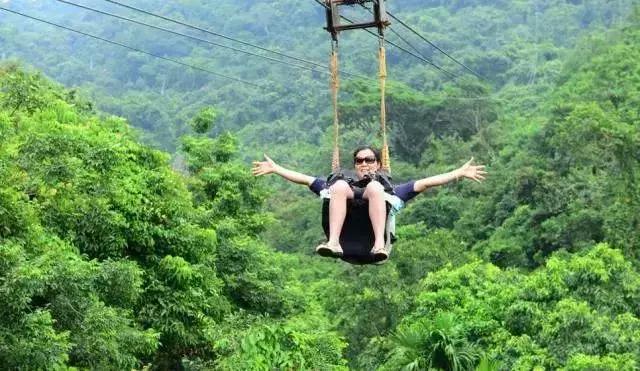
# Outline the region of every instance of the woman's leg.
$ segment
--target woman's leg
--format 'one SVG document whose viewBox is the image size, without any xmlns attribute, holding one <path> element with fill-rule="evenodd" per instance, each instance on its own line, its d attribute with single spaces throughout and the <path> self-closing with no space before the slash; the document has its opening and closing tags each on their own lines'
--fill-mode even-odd
<svg viewBox="0 0 640 371">
<path fill-rule="evenodd" d="M 346 217 L 347 209 L 347 199 L 354 199 L 354 194 L 351 188 L 347 182 L 343 180 L 339 180 L 329 188 L 331 196 L 329 206 L 329 245 L 339 245 L 340 234 Z"/>
<path fill-rule="evenodd" d="M 363 198 L 368 200 L 369 208 L 369 215 L 373 230 L 375 240 L 372 252 L 378 252 L 383 251 L 385 243 L 384 240 L 384 233 L 386 222 L 386 209 L 384 192 L 384 188 L 378 181 L 372 181 L 367 186 L 364 193 Z"/>
</svg>

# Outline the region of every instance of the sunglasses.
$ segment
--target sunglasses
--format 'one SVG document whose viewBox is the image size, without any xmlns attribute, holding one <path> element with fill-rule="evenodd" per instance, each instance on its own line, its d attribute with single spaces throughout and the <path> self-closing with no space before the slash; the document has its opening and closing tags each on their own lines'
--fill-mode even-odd
<svg viewBox="0 0 640 371">
<path fill-rule="evenodd" d="M 366 157 L 362 158 L 356 157 L 354 159 L 354 163 L 357 164 L 362 164 L 366 162 L 368 164 L 372 164 L 376 162 L 376 158 L 374 157 Z"/>
</svg>

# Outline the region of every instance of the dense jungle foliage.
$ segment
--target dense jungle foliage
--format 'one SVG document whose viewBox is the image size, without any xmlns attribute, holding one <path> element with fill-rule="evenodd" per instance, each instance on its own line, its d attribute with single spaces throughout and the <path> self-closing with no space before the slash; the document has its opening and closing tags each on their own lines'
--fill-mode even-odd
<svg viewBox="0 0 640 371">
<path fill-rule="evenodd" d="M 356 266 L 312 255 L 313 247 L 322 240 L 318 200 L 307 190 L 274 177 L 252 178 L 248 166 L 265 152 L 285 166 L 319 176 L 327 175 L 331 155 L 330 107 L 325 74 L 292 70 L 222 49 L 214 49 L 55 2 L 5 0 L 0 5 L 165 55 L 273 87 L 264 92 L 0 12 L 0 124 L 0 363 L 5 369 L 362 370 L 632 370 L 640 368 L 640 11 L 634 1 L 389 1 L 390 10 L 482 75 L 484 80 L 466 76 L 453 80 L 390 47 L 388 111 L 394 180 L 399 182 L 449 171 L 472 156 L 489 167 L 490 176 L 484 183 L 456 182 L 419 196 L 400 214 L 398 236 L 390 261 L 382 266 Z M 329 48 L 320 6 L 312 1 L 215 1 L 183 0 L 165 3 L 143 0 L 127 2 L 265 46 L 326 61 Z M 378 92 L 373 81 L 344 78 L 341 97 L 343 165 L 348 165 L 349 149 L 361 143 L 378 143 Z M 346 35 L 340 47 L 344 69 L 375 77 L 377 42 L 363 33 Z M 421 52 L 461 76 L 465 71 L 426 46 Z M 121 7 L 94 0 L 81 3 L 125 15 Z M 354 7 L 350 16 L 367 16 Z"/>
</svg>

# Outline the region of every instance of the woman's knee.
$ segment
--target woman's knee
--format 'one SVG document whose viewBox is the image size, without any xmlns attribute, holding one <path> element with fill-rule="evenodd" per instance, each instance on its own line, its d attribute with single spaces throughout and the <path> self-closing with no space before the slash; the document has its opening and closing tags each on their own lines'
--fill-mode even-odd
<svg viewBox="0 0 640 371">
<path fill-rule="evenodd" d="M 334 194 L 342 194 L 347 195 L 352 192 L 351 188 L 347 182 L 343 180 L 339 180 L 329 187 L 331 193 Z"/>
<path fill-rule="evenodd" d="M 365 195 L 369 196 L 374 195 L 382 195 L 384 192 L 384 188 L 380 182 L 376 181 L 372 181 L 366 186 L 365 191 Z"/>
</svg>

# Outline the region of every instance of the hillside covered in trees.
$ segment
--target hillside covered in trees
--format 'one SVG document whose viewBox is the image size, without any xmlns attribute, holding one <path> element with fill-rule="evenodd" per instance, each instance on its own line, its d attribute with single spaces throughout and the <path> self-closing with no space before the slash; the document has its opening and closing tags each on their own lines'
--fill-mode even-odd
<svg viewBox="0 0 640 371">
<path fill-rule="evenodd" d="M 390 261 L 380 266 L 355 266 L 311 254 L 322 237 L 319 201 L 307 190 L 274 177 L 254 178 L 249 163 L 266 152 L 285 166 L 322 177 L 330 170 L 330 103 L 326 76 L 318 70 L 293 72 L 286 67 L 141 28 L 58 2 L 24 2 L 7 0 L 2 7 L 96 34 L 167 57 L 272 87 L 265 92 L 29 20 L 0 10 L 0 235 L 0 364 L 9 369 L 432 370 L 634 370 L 640 366 L 640 11 L 634 1 L 420 1 L 388 2 L 389 10 L 417 28 L 484 78 L 470 76 L 435 49 L 421 47 L 423 55 L 462 76 L 454 80 L 389 46 L 390 83 L 387 99 L 394 182 L 449 171 L 473 156 L 487 165 L 491 176 L 482 184 L 460 181 L 416 197 L 398 217 L 398 237 Z M 274 1 L 177 1 L 160 5 L 143 0 L 128 3 L 316 61 L 327 60 L 329 38 L 322 29 L 324 12 L 316 2 Z M 347 164 L 349 149 L 359 144 L 378 143 L 378 90 L 370 80 L 344 77 L 341 96 L 342 144 Z M 354 32 L 341 45 L 344 70 L 375 77 L 377 40 Z M 80 4 L 124 15 L 115 4 L 96 0 Z M 349 16 L 363 15 L 354 7 Z"/>
</svg>

